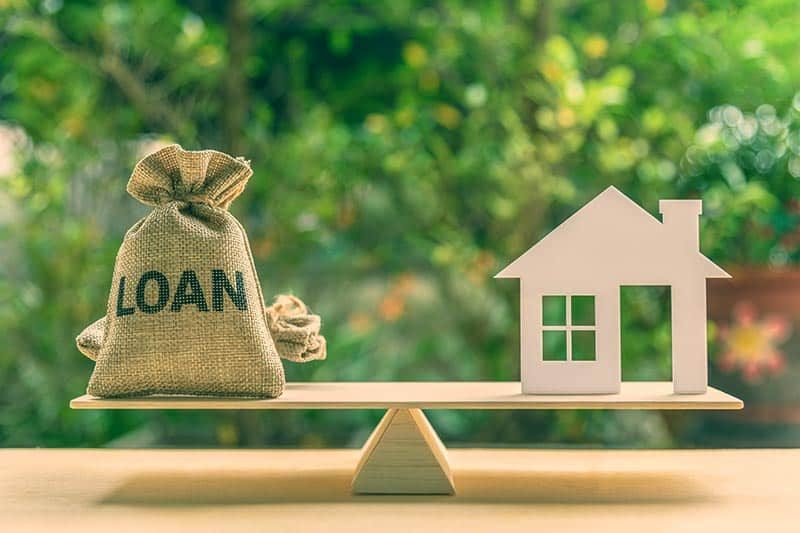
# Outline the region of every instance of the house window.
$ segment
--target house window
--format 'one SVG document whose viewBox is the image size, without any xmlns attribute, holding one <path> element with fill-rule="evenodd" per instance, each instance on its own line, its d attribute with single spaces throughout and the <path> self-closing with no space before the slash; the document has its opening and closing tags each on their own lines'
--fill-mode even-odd
<svg viewBox="0 0 800 533">
<path fill-rule="evenodd" d="M 542 297 L 542 355 L 544 361 L 596 361 L 596 343 L 595 300 L 594 296 L 586 295 L 547 295 Z"/>
</svg>

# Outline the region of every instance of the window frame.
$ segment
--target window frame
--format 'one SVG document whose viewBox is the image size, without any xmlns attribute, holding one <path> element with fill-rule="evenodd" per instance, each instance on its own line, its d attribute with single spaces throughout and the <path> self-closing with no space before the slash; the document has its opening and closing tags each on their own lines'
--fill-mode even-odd
<svg viewBox="0 0 800 533">
<path fill-rule="evenodd" d="M 546 360 L 544 357 L 544 334 L 541 335 L 541 362 L 546 363 L 593 363 L 597 362 L 597 334 L 596 295 L 590 294 L 580 294 L 566 293 L 556 294 L 548 293 L 541 295 L 540 302 L 541 309 L 540 320 L 540 327 L 542 332 L 549 331 L 564 331 L 566 338 L 566 359 L 562 360 Z M 572 360 L 572 331 L 590 331 L 594 332 L 594 358 L 590 360 Z M 572 298 L 589 296 L 593 298 L 594 312 L 594 325 L 573 325 L 572 308 Z M 544 325 L 544 313 L 545 297 L 565 297 L 565 325 Z"/>
</svg>

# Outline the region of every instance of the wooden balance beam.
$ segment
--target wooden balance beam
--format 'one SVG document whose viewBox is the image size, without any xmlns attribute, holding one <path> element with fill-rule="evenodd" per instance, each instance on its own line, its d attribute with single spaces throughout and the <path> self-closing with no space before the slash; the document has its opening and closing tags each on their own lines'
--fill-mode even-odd
<svg viewBox="0 0 800 533">
<path fill-rule="evenodd" d="M 365 443 L 353 478 L 352 491 L 358 494 L 453 494 L 455 489 L 445 447 L 421 409 L 629 409 L 652 410 L 723 410 L 740 409 L 744 406 L 741 400 L 711 387 L 704 394 L 676 395 L 671 382 L 622 382 L 621 393 L 610 395 L 522 395 L 519 382 L 329 382 L 325 383 L 288 383 L 282 397 L 272 399 L 211 398 L 180 396 L 157 396 L 105 399 L 84 395 L 71 400 L 70 407 L 74 409 L 148 409 L 237 410 L 286 409 L 387 409 L 386 413 Z"/>
</svg>

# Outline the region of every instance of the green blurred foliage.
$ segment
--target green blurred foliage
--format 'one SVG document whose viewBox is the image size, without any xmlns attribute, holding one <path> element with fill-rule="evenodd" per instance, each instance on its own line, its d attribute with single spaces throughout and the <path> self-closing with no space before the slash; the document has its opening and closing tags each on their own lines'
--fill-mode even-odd
<svg viewBox="0 0 800 533">
<path fill-rule="evenodd" d="M 125 230 L 147 211 L 124 193 L 126 178 L 137 159 L 166 142 L 180 142 L 186 149 L 216 148 L 251 158 L 256 175 L 231 209 L 247 228 L 266 295 L 292 290 L 323 316 L 330 356 L 326 362 L 286 366 L 289 380 L 518 379 L 517 284 L 492 280 L 492 275 L 601 190 L 613 183 L 655 214 L 658 198 L 708 195 L 712 208 L 703 227 L 704 245 L 716 262 L 769 262 L 796 220 L 789 204 L 797 186 L 787 173 L 796 164 L 796 127 L 779 155 L 775 135 L 761 127 L 758 142 L 775 148 L 769 172 L 760 172 L 758 148 L 752 164 L 729 170 L 749 141 L 717 148 L 704 123 L 715 126 L 731 108 L 757 114 L 765 103 L 796 116 L 800 71 L 796 56 L 800 15 L 794 0 L 683 2 L 661 0 L 609 3 L 584 0 L 321 2 L 287 0 L 151 2 L 0 0 L 0 140 L 6 144 L 0 181 L 0 385 L 0 445 L 220 445 L 227 446 L 360 444 L 380 412 L 205 413 L 72 412 L 67 400 L 83 391 L 93 365 L 75 350 L 73 337 L 104 311 L 115 254 Z M 530 413 L 436 412 L 431 416 L 447 441 L 670 445 L 684 438 L 664 416 L 650 413 Z M 669 350 L 661 295 L 647 303 L 630 296 L 633 336 L 626 342 L 625 377 L 663 376 L 668 360 L 651 360 L 651 350 Z M 768 243 L 741 229 L 772 224 L 785 216 L 780 234 Z M 783 262 L 797 258 L 792 245 Z"/>
</svg>

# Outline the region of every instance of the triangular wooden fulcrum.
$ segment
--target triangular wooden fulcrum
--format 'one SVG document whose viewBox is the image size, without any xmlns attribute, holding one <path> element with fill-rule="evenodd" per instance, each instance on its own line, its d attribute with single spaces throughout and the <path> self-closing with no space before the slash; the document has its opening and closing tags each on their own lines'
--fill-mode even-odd
<svg viewBox="0 0 800 533">
<path fill-rule="evenodd" d="M 454 493 L 453 477 L 446 457 L 446 450 L 438 436 L 421 410 L 415 409 L 389 409 L 369 438 L 362 449 L 362 455 L 356 470 L 352 485 L 353 492 L 359 494 L 438 494 L 449 495 Z"/>
</svg>

